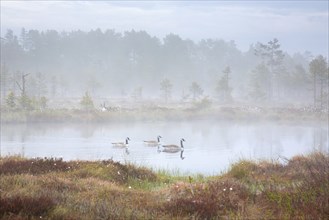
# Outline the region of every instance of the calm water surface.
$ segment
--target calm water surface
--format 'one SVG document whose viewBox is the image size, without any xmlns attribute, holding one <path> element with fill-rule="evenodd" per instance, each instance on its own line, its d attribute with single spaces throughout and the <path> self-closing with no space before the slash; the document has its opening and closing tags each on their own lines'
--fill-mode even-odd
<svg viewBox="0 0 329 220">
<path fill-rule="evenodd" d="M 99 124 L 55 124 L 1 125 L 1 156 L 21 154 L 26 157 L 61 157 L 65 160 L 95 160 L 112 159 L 116 161 L 134 163 L 157 169 L 161 169 L 188 174 L 201 173 L 207 175 L 217 174 L 228 169 L 230 165 L 240 159 L 268 159 L 277 160 L 282 157 L 290 158 L 298 154 L 306 154 L 316 150 L 328 153 L 328 126 L 316 124 L 282 124 L 272 122 L 258 123 L 218 122 L 211 120 L 203 120 L 201 121 L 167 122 L 146 122 Z M 144 146 L 143 140 L 156 139 L 157 134 L 163 136 L 162 143 L 179 145 L 179 139 L 185 138 L 185 149 L 182 156 L 180 152 L 172 154 L 157 151 L 157 147 Z M 110 142 L 124 141 L 126 137 L 130 137 L 129 150 L 113 148 Z"/>
</svg>

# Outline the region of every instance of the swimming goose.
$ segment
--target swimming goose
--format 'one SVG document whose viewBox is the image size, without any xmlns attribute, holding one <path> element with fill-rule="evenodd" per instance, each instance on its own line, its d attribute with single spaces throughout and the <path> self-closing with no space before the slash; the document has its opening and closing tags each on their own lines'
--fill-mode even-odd
<svg viewBox="0 0 329 220">
<path fill-rule="evenodd" d="M 130 139 L 131 138 L 127 137 L 124 144 L 124 142 L 116 142 L 112 143 L 113 147 L 122 147 L 120 148 L 126 147 L 127 148 L 129 146 L 128 141 L 130 141 Z"/>
<path fill-rule="evenodd" d="M 145 141 L 144 139 L 144 143 L 147 145 L 152 146 L 156 146 L 160 145 L 160 138 L 163 138 L 159 135 L 157 138 L 157 141 L 153 140 Z"/>
<path fill-rule="evenodd" d="M 184 149 L 183 142 L 185 142 L 185 140 L 183 137 L 180 142 L 180 146 L 181 144 L 180 148 L 178 145 L 170 144 L 172 145 L 162 145 L 163 150 L 162 151 L 162 152 L 171 153 L 175 153 L 181 151 L 185 150 Z"/>
</svg>

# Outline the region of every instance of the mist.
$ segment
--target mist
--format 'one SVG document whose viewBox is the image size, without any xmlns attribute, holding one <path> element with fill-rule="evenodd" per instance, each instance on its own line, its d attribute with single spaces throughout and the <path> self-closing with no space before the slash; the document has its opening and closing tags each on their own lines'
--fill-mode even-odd
<svg viewBox="0 0 329 220">
<path fill-rule="evenodd" d="M 329 177 L 329 48 L 329 1 L 6 1 L 0 0 L 1 17 L 0 104 L 0 219 L 328 219 Z"/>
<path fill-rule="evenodd" d="M 203 39 L 197 42 L 187 39 L 182 39 L 179 35 L 169 34 L 163 39 L 150 35 L 145 31 L 126 31 L 122 33 L 111 30 L 105 30 L 97 29 L 86 32 L 82 31 L 60 32 L 53 30 L 43 31 L 22 29 L 19 37 L 9 29 L 1 40 L 2 54 L 2 102 L 10 91 L 19 94 L 19 84 L 21 75 L 30 74 L 26 79 L 26 93 L 32 97 L 46 96 L 52 99 L 63 98 L 77 98 L 87 92 L 95 99 L 127 98 L 132 101 L 151 100 L 163 101 L 165 95 L 160 83 L 167 79 L 170 85 L 167 101 L 180 102 L 195 101 L 206 97 L 214 102 L 223 103 L 239 103 L 274 104 L 280 105 L 285 103 L 294 104 L 311 105 L 313 101 L 312 82 L 312 76 L 309 72 L 309 64 L 315 57 L 310 52 L 289 54 L 282 49 L 278 39 L 269 39 L 269 43 L 256 42 L 252 44 L 247 52 L 240 51 L 233 40 L 228 42 L 220 39 Z M 280 55 L 275 62 L 280 62 L 273 67 L 266 55 L 259 55 L 270 42 L 276 42 L 277 50 Z M 326 83 L 323 83 L 322 91 L 327 91 Z M 270 92 L 267 87 L 270 82 L 272 87 Z M 276 68 L 271 73 L 269 68 Z"/>
<path fill-rule="evenodd" d="M 161 162 L 164 167 L 172 160 L 176 160 L 175 166 L 182 167 L 188 172 L 185 160 L 195 161 L 200 150 L 206 155 L 210 153 L 228 155 L 233 152 L 235 160 L 240 155 L 257 159 L 265 155 L 273 158 L 283 156 L 289 157 L 314 150 L 328 151 L 328 136 L 324 135 L 328 129 L 328 19 L 327 2 L 277 3 L 207 2 L 203 5 L 199 2 L 33 2 L 1 2 L 1 123 L 6 130 L 16 130 L 15 124 L 32 131 L 38 129 L 39 124 L 53 131 L 59 128 L 60 133 L 26 134 L 24 129 L 17 130 L 18 136 L 6 131 L 3 144 L 20 149 L 23 155 L 58 156 L 62 150 L 53 151 L 52 138 L 62 141 L 63 146 L 71 146 L 77 151 L 82 145 L 89 149 L 77 157 L 86 158 L 94 153 L 93 147 L 106 151 L 117 140 L 128 146 L 127 136 L 132 139 L 130 145 L 135 146 L 129 153 L 115 150 L 106 152 L 106 157 L 113 157 L 120 161 L 143 161 L 143 154 L 152 155 L 142 143 L 146 138 L 155 141 L 157 136 L 162 135 L 164 143 L 172 143 L 178 146 L 181 139 L 187 140 L 188 146 L 183 156 L 167 158 L 164 151 L 156 161 L 149 156 L 146 160 Z M 44 145 L 49 147 L 49 154 L 32 147 L 38 145 L 41 137 L 48 139 Z M 203 169 L 203 173 L 215 172 L 214 164 L 209 164 L 209 170 Z M 73 159 L 76 152 L 69 152 L 66 159 Z M 285 132 L 291 132 L 291 139 L 283 138 Z M 263 137 L 257 138 L 257 134 L 264 129 Z M 6 154 L 11 154 L 11 148 L 6 147 Z M 268 155 L 261 150 L 271 149 Z M 298 134 L 298 126 L 305 128 Z M 298 140 L 303 147 L 298 150 Z M 215 139 L 220 133 L 220 140 Z"/>
</svg>

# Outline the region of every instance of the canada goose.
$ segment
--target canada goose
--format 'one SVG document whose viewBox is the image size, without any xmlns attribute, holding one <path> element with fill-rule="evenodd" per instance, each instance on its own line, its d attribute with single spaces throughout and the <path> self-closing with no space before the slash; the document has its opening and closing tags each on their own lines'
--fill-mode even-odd
<svg viewBox="0 0 329 220">
<path fill-rule="evenodd" d="M 124 144 L 124 142 L 116 142 L 112 143 L 113 147 L 122 147 L 120 148 L 126 147 L 127 148 L 129 146 L 128 141 L 130 141 L 130 139 L 131 138 L 127 137 Z"/>
<path fill-rule="evenodd" d="M 185 140 L 183 137 L 180 142 L 181 146 L 180 147 L 177 145 L 172 144 L 170 145 L 162 145 L 163 150 L 162 151 L 162 152 L 171 153 L 175 153 L 181 151 L 185 150 L 184 149 L 183 142 L 185 142 Z"/>
<path fill-rule="evenodd" d="M 157 141 L 153 140 L 145 141 L 144 139 L 144 143 L 147 145 L 152 146 L 156 146 L 160 145 L 160 138 L 163 138 L 159 135 L 157 138 Z"/>
</svg>

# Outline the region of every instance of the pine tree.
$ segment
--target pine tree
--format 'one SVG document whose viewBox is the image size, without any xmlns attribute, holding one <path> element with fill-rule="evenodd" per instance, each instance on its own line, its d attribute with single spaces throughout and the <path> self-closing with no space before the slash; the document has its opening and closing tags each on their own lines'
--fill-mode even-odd
<svg viewBox="0 0 329 220">
<path fill-rule="evenodd" d="M 47 108 L 47 103 L 48 101 L 46 97 L 44 96 L 42 96 L 39 101 L 40 108 L 43 110 Z"/>
<path fill-rule="evenodd" d="M 266 101 L 270 99 L 270 85 L 269 87 L 270 82 L 269 75 L 269 71 L 267 67 L 264 63 L 261 63 L 252 70 L 250 77 L 249 85 L 250 85 L 249 93 L 248 94 L 249 98 L 255 101 L 262 101 L 260 102 Z"/>
<path fill-rule="evenodd" d="M 165 80 L 161 81 L 160 86 L 160 90 L 164 91 L 163 92 L 163 94 L 166 104 L 168 100 L 171 96 L 172 85 L 169 79 L 163 79 Z"/>
<path fill-rule="evenodd" d="M 81 101 L 80 102 L 81 107 L 82 105 L 83 110 L 89 111 L 93 109 L 94 109 L 94 104 L 92 98 L 90 97 L 88 92 L 86 92 L 84 96 L 83 96 Z"/>
<path fill-rule="evenodd" d="M 32 110 L 33 108 L 32 100 L 25 94 L 22 94 L 19 99 L 20 107 L 24 110 Z"/>
<path fill-rule="evenodd" d="M 190 87 L 190 91 L 192 94 L 194 102 L 197 98 L 198 98 L 203 94 L 203 90 L 198 83 L 194 82 L 193 82 Z"/>
<path fill-rule="evenodd" d="M 10 109 L 14 109 L 16 106 L 15 99 L 16 101 L 15 95 L 12 91 L 7 95 L 6 102 L 7 105 Z"/>
<path fill-rule="evenodd" d="M 323 107 L 326 100 L 323 98 L 326 96 L 324 91 L 328 88 L 328 84 L 327 80 L 328 76 L 328 66 L 327 62 L 324 57 L 321 54 L 311 61 L 309 65 L 310 71 L 313 77 L 313 95 L 314 107 L 317 107 L 317 102 L 319 99 L 321 108 Z M 319 93 L 320 97 L 318 98 L 317 92 L 317 88 L 319 85 L 320 89 Z"/>
<path fill-rule="evenodd" d="M 281 45 L 279 43 L 278 39 L 275 38 L 271 41 L 270 41 L 266 44 L 259 43 L 258 46 L 259 46 L 255 51 L 256 55 L 261 57 L 266 64 L 269 70 L 268 72 L 269 76 L 268 93 L 268 98 L 270 102 L 271 100 L 272 102 L 275 91 L 277 94 L 279 89 L 278 80 L 278 74 L 280 73 L 281 65 L 283 61 L 284 56 L 283 51 L 279 49 Z"/>
<path fill-rule="evenodd" d="M 229 85 L 229 81 L 230 77 L 229 76 L 231 72 L 230 67 L 226 67 L 223 71 L 223 75 L 222 76 L 217 83 L 216 92 L 217 90 L 218 98 L 223 102 L 228 102 L 232 101 L 232 89 Z"/>
</svg>

